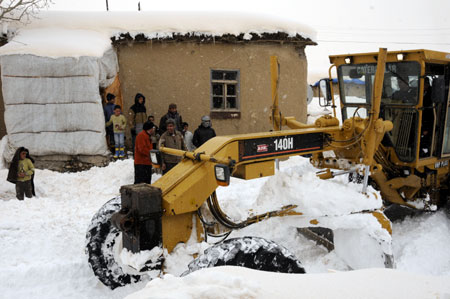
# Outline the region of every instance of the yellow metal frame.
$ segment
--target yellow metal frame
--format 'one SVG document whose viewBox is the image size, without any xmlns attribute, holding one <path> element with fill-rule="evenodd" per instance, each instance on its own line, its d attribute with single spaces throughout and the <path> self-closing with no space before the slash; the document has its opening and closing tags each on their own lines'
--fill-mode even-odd
<svg viewBox="0 0 450 299">
<path fill-rule="evenodd" d="M 280 112 L 278 105 L 278 63 L 275 57 L 271 58 L 272 94 L 273 104 L 271 118 L 275 131 L 251 134 L 215 137 L 193 152 L 188 152 L 165 148 L 159 149 L 162 152 L 185 157 L 180 163 L 152 185 L 161 189 L 163 198 L 163 214 L 162 218 L 163 228 L 163 246 L 170 252 L 178 242 L 185 242 L 189 239 L 193 227 L 193 223 L 197 223 L 197 232 L 203 232 L 198 220 L 194 222 L 197 210 L 216 189 L 219 185 L 215 178 L 214 165 L 218 163 L 229 165 L 232 170 L 232 175 L 245 179 L 272 175 L 274 171 L 273 161 L 295 155 L 313 154 L 312 163 L 320 167 L 341 168 L 335 161 L 324 158 L 322 153 L 333 149 L 341 157 L 348 159 L 350 169 L 363 161 L 375 171 L 381 167 L 373 162 L 373 154 L 378 147 L 384 133 L 392 128 L 392 123 L 378 118 L 382 84 L 384 72 L 382 71 L 386 57 L 386 50 L 381 48 L 378 58 L 380 72 L 377 71 L 374 98 L 377 99 L 369 119 L 355 119 L 347 122 L 341 127 L 337 118 L 330 116 L 323 116 L 311 125 L 298 122 L 292 117 L 284 117 Z M 249 160 L 241 159 L 243 142 L 254 140 L 265 140 L 308 137 L 312 134 L 322 134 L 325 138 L 319 147 L 302 148 L 301 152 L 292 150 L 284 150 L 265 155 L 260 153 Z M 287 210 L 274 214 L 275 216 L 288 215 L 298 215 L 302 213 Z M 283 126 L 288 126 L 290 130 L 281 130 Z"/>
<path fill-rule="evenodd" d="M 364 164 L 366 168 L 361 174 L 371 177 L 378 185 L 384 199 L 400 204 L 409 205 L 400 194 L 410 198 L 419 190 L 423 181 L 414 175 L 389 179 L 374 157 L 382 152 L 390 156 L 394 164 L 406 166 L 422 171 L 426 167 L 435 169 L 433 164 L 443 159 L 430 158 L 409 163 L 399 161 L 392 149 L 382 147 L 381 141 L 385 133 L 393 129 L 393 123 L 379 118 L 385 66 L 387 62 L 397 61 L 397 54 L 403 54 L 403 60 L 419 61 L 422 66 L 421 75 L 425 73 L 425 63 L 429 62 L 445 64 L 450 63 L 450 54 L 425 50 L 398 51 L 390 52 L 381 48 L 378 53 L 371 53 L 329 56 L 333 66 L 329 69 L 330 76 L 332 67 L 338 67 L 350 59 L 352 63 L 378 63 L 375 77 L 371 108 L 366 119 L 356 117 L 345 120 L 340 127 L 334 106 L 332 116 L 322 116 L 313 124 L 304 124 L 291 117 L 282 116 L 278 103 L 278 89 L 279 65 L 276 57 L 271 57 L 272 99 L 273 104 L 270 119 L 275 131 L 269 132 L 215 137 L 193 152 L 186 152 L 162 147 L 159 151 L 185 157 L 179 164 L 152 185 L 162 190 L 163 202 L 163 246 L 170 252 L 178 242 L 186 242 L 189 238 L 194 225 L 196 225 L 198 237 L 204 232 L 195 213 L 219 185 L 215 178 L 214 167 L 217 163 L 228 165 L 232 171 L 233 176 L 245 179 L 274 175 L 274 159 L 280 159 L 295 155 L 312 154 L 311 161 L 316 167 L 328 169 L 320 175 L 323 179 L 333 177 L 332 169 L 359 171 L 357 166 Z M 267 155 L 259 154 L 248 160 L 242 159 L 243 145 L 246 141 L 271 140 L 283 138 L 307 138 L 313 134 L 322 134 L 323 142 L 319 147 L 303 148 L 301 152 L 289 150 L 272 153 Z M 386 230 L 390 231 L 390 224 L 383 213 L 375 211 L 373 214 Z M 300 215 L 291 208 L 272 215 Z M 417 107 L 423 104 L 423 79 L 420 81 L 420 98 Z M 438 175 L 443 177 L 448 175 L 449 167 L 438 169 Z M 334 151 L 336 158 L 327 158 L 322 154 L 326 151 Z M 345 159 L 348 163 L 344 167 L 339 159 Z M 289 130 L 281 130 L 286 126 Z M 333 106 L 335 105 L 333 92 Z"/>
</svg>

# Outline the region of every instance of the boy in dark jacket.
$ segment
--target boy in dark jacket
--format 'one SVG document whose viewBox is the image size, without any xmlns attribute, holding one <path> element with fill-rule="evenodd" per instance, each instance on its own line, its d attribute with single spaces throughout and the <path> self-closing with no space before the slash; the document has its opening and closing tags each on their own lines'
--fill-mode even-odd
<svg viewBox="0 0 450 299">
<path fill-rule="evenodd" d="M 197 148 L 199 147 L 207 141 L 212 138 L 216 136 L 216 134 L 214 130 L 211 126 L 211 120 L 209 116 L 206 115 L 201 118 L 201 123 L 197 129 L 195 130 L 193 138 L 193 143 Z"/>
</svg>

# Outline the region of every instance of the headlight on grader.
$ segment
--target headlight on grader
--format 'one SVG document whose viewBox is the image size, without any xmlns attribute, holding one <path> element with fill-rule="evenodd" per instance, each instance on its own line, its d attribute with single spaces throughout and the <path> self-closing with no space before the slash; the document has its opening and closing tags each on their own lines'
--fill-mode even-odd
<svg viewBox="0 0 450 299">
<path fill-rule="evenodd" d="M 223 186 L 228 186 L 230 182 L 230 170 L 228 166 L 223 164 L 216 164 L 215 167 L 215 177 L 218 183 L 218 185 Z"/>
<path fill-rule="evenodd" d="M 156 168 L 160 168 L 161 166 L 161 154 L 159 150 L 150 150 L 150 157 L 152 165 Z"/>
</svg>

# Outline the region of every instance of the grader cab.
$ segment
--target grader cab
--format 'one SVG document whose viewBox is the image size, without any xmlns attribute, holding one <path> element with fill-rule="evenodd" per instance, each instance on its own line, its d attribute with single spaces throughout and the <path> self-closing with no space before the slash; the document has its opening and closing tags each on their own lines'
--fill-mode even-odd
<svg viewBox="0 0 450 299">
<path fill-rule="evenodd" d="M 395 52 L 380 49 L 379 53 L 330 56 L 330 60 L 337 71 L 341 107 L 336 107 L 333 95 L 333 87 L 329 81 L 326 103 L 342 110 L 342 124 L 335 116 L 323 116 L 313 124 L 304 124 L 282 114 L 278 105 L 278 63 L 274 56 L 271 63 L 273 108 L 270 119 L 274 128 L 272 132 L 215 137 L 193 152 L 162 148 L 151 153 L 152 162 L 157 168 L 160 152 L 182 156 L 182 162 L 150 186 L 145 184 L 122 186 L 121 197 L 108 201 L 94 217 L 87 233 L 87 250 L 89 261 L 96 276 L 106 285 L 113 288 L 138 280 L 150 272 L 158 272 L 164 269 L 164 256 L 171 253 L 177 244 L 186 242 L 193 237 L 200 241 L 208 237 L 223 238 L 222 242 L 212 247 L 190 264 L 188 272 L 204 267 L 223 265 L 238 265 L 257 269 L 291 273 L 305 273 L 301 263 L 283 247 L 265 239 L 249 237 L 225 240 L 232 230 L 239 229 L 271 217 L 289 217 L 291 224 L 329 249 L 334 249 L 351 268 L 394 266 L 391 245 L 391 226 L 381 207 L 362 208 L 337 217 L 312 217 L 304 213 L 304 207 L 293 204 L 239 221 L 232 220 L 221 208 L 215 191 L 218 186 L 228 186 L 231 176 L 246 180 L 273 175 L 275 171 L 275 160 L 297 155 L 311 155 L 310 162 L 320 170 L 317 175 L 325 180 L 343 174 L 350 174 L 354 178 L 361 178 L 361 191 L 366 194 L 369 184 L 378 190 L 387 203 L 432 210 L 446 201 L 447 193 L 450 151 L 448 108 L 450 54 L 424 50 Z M 125 251 L 145 256 L 145 263 L 140 266 L 130 263 Z M 323 227 L 333 230 L 331 237 L 320 233 Z M 342 245 L 349 242 L 356 245 L 342 249 Z M 344 217 L 354 217 L 349 221 L 339 221 Z M 377 223 L 368 228 L 363 223 Z"/>
<path fill-rule="evenodd" d="M 450 73 L 450 54 L 426 50 L 388 52 L 382 86 L 379 113 L 379 119 L 392 122 L 394 128 L 385 134 L 373 157 L 381 170 L 372 173 L 371 178 L 375 186 L 380 189 L 384 200 L 389 202 L 415 208 L 433 209 L 444 204 L 447 200 L 450 147 L 449 89 Z M 378 55 L 372 54 L 330 56 L 331 61 L 337 69 L 343 121 L 345 125 L 358 119 L 369 117 L 374 105 L 373 93 L 377 59 Z"/>
</svg>

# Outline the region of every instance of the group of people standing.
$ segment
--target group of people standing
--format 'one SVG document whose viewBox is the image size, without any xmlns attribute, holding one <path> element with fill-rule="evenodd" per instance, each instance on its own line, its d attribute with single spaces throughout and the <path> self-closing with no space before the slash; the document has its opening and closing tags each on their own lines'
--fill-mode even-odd
<svg viewBox="0 0 450 299">
<path fill-rule="evenodd" d="M 159 129 L 154 123 L 154 115 L 147 116 L 144 95 L 137 93 L 135 97 L 135 103 L 129 108 L 128 119 L 123 115 L 121 106 L 115 104 L 115 95 L 108 93 L 107 102 L 104 109 L 106 131 L 109 143 L 115 145 L 114 158 L 123 158 L 125 154 L 125 131 L 129 125 L 132 139 L 132 146 L 134 154 L 135 184 L 142 183 L 151 183 L 152 169 L 152 164 L 150 160 L 150 150 L 164 147 L 192 151 L 199 147 L 208 140 L 216 136 L 215 132 L 211 125 L 211 120 L 209 116 L 202 116 L 200 125 L 193 134 L 189 131 L 189 124 L 182 121 L 182 116 L 178 113 L 176 104 L 170 104 L 167 113 L 161 117 Z M 7 181 L 16 184 L 16 196 L 19 200 L 23 200 L 25 196 L 29 198 L 35 196 L 34 183 L 34 161 L 26 148 L 20 146 L 16 151 L 9 168 Z M 181 157 L 166 154 L 162 154 L 162 173 L 166 173 L 181 161 Z"/>
<path fill-rule="evenodd" d="M 193 134 L 189 130 L 189 124 L 183 121 L 181 116 L 177 110 L 177 105 L 173 103 L 169 105 L 167 113 L 161 117 L 159 124 L 159 128 L 154 124 L 155 120 L 153 115 L 147 116 L 147 111 L 145 105 L 145 96 L 138 92 L 135 97 L 135 102 L 130 108 L 127 117 L 123 116 L 120 105 L 115 105 L 115 96 L 111 94 L 107 94 L 107 103 L 104 109 L 107 133 L 109 142 L 115 144 L 114 158 L 123 158 L 125 155 L 124 147 L 125 131 L 129 125 L 132 141 L 132 147 L 134 154 L 135 176 L 135 184 L 142 183 L 151 183 L 152 168 L 149 153 L 151 149 L 156 149 L 160 147 L 165 147 L 183 150 L 193 151 L 211 138 L 216 136 L 215 132 L 211 125 L 211 120 L 209 116 L 203 116 L 200 125 Z M 162 173 L 166 173 L 181 161 L 181 157 L 166 154 L 162 154 Z"/>
</svg>

